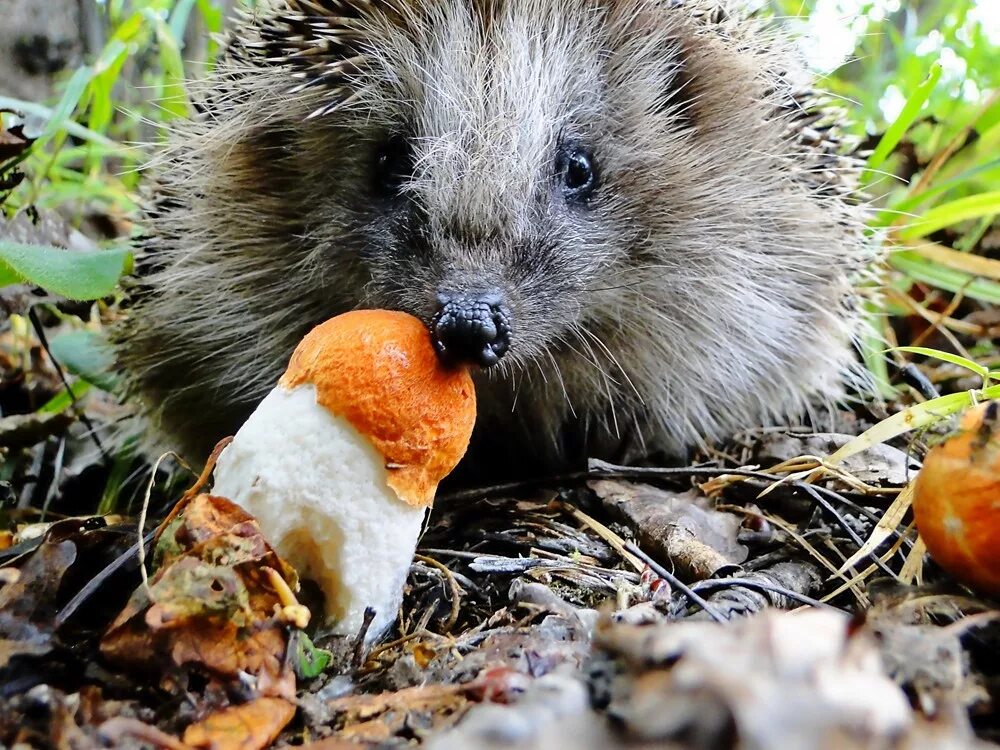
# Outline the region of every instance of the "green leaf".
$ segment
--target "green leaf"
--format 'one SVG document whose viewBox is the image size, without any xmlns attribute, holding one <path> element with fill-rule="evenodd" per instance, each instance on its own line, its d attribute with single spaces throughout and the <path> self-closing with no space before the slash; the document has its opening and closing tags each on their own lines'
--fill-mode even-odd
<svg viewBox="0 0 1000 750">
<path fill-rule="evenodd" d="M 76 108 L 78 103 L 93 75 L 93 68 L 89 66 L 82 66 L 76 70 L 68 83 L 60 100 L 40 137 L 39 141 L 46 140 L 64 127 Z"/>
<path fill-rule="evenodd" d="M 905 409 L 880 422 L 846 443 L 828 458 L 830 464 L 836 464 L 850 456 L 861 452 L 875 445 L 880 444 L 913 430 L 928 426 L 957 413 L 973 405 L 974 401 L 984 401 L 1000 397 L 1000 384 L 973 393 L 967 392 L 949 394 Z"/>
<path fill-rule="evenodd" d="M 940 79 L 943 69 L 939 63 L 934 63 L 925 79 L 916 88 L 907 101 L 896 120 L 887 128 L 875 150 L 867 161 L 866 182 L 870 182 L 875 174 L 895 148 L 913 123 Z"/>
<path fill-rule="evenodd" d="M 65 388 L 36 410 L 42 413 L 60 413 L 71 407 L 74 397 L 78 400 L 90 390 L 91 384 L 85 380 L 78 380 L 71 385 L 73 394 L 72 397 Z"/>
<path fill-rule="evenodd" d="M 0 288 L 16 284 L 21 283 L 25 280 L 4 263 L 0 262 Z"/>
<path fill-rule="evenodd" d="M 909 213 L 931 198 L 953 188 L 966 186 L 976 178 L 981 177 L 990 182 L 1000 182 L 1000 157 L 973 166 L 945 180 L 935 180 L 933 186 L 919 192 L 907 193 L 897 202 L 891 204 L 891 210 L 882 211 L 873 223 L 877 226 L 887 226 L 895 222 L 900 214 Z"/>
<path fill-rule="evenodd" d="M 885 356 L 884 341 L 878 332 L 877 321 L 879 317 L 879 313 L 873 305 L 866 305 L 866 324 L 861 336 L 861 349 L 864 363 L 867 369 L 872 376 L 878 393 L 887 400 L 892 400 L 898 396 L 897 390 L 890 382 L 887 360 Z"/>
<path fill-rule="evenodd" d="M 302 679 L 310 679 L 319 676 L 329 665 L 332 659 L 332 652 L 317 648 L 303 631 L 299 630 L 294 632 L 292 637 L 295 641 L 294 651 L 295 655 L 294 667 L 297 676 Z"/>
<path fill-rule="evenodd" d="M 909 250 L 898 250 L 889 254 L 889 261 L 891 265 L 909 275 L 912 279 L 931 284 L 941 289 L 955 293 L 961 292 L 967 296 L 996 305 L 1000 303 L 1000 283 L 982 279 L 967 273 L 946 267 Z"/>
<path fill-rule="evenodd" d="M 975 362 L 966 358 L 947 352 L 925 347 L 915 346 L 900 346 L 895 347 L 891 350 L 916 354 L 951 363 L 971 371 L 983 379 L 984 385 L 988 382 L 989 376 L 989 369 Z"/>
<path fill-rule="evenodd" d="M 182 46 L 180 38 L 174 35 L 172 27 L 162 21 L 157 15 L 148 14 L 155 27 L 160 65 L 162 72 L 158 94 L 158 104 L 166 116 L 161 118 L 166 121 L 172 117 L 185 117 L 188 113 L 188 98 L 184 83 L 185 79 L 183 61 L 180 51 Z"/>
<path fill-rule="evenodd" d="M 0 241 L 0 281 L 11 278 L 11 274 L 15 275 L 18 281 L 24 280 L 44 288 L 53 293 L 75 300 L 87 300 L 98 299 L 114 292 L 118 279 L 131 267 L 131 253 L 125 248 L 105 250 L 83 251 L 72 251 L 50 246 L 29 245 Z"/>
<path fill-rule="evenodd" d="M 71 373 L 80 377 L 107 392 L 114 392 L 119 380 L 112 371 L 115 364 L 115 357 L 105 337 L 98 333 L 86 330 L 77 330 L 60 334 L 51 340 L 50 349 L 53 357 Z"/>
<path fill-rule="evenodd" d="M 184 36 L 192 9 L 193 9 L 196 0 L 179 0 L 173 10 L 170 17 L 169 24 L 171 35 L 177 42 L 177 47 L 182 50 L 184 46 Z"/>
<path fill-rule="evenodd" d="M 967 220 L 1000 213 L 1000 190 L 961 198 L 935 207 L 927 211 L 923 217 L 899 232 L 900 239 L 907 240 L 925 236 L 939 229 Z"/>
<path fill-rule="evenodd" d="M 36 103 L 4 96 L 0 96 L 0 108 L 10 109 L 51 122 L 55 115 L 52 109 Z M 72 121 L 65 121 L 66 131 L 75 138 L 99 144 L 108 148 L 119 151 L 124 154 L 128 152 L 129 148 Z"/>
</svg>

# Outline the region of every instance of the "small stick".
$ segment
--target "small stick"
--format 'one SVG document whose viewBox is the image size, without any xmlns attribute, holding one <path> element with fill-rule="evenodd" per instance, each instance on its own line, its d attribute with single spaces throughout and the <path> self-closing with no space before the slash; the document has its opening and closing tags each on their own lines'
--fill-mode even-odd
<svg viewBox="0 0 1000 750">
<path fill-rule="evenodd" d="M 451 611 L 447 620 L 443 625 L 444 630 L 447 634 L 454 627 L 460 615 L 461 590 L 455 577 L 450 569 L 442 563 L 432 558 L 420 554 L 416 554 L 415 559 L 432 566 L 440 570 L 447 581 L 451 592 Z"/>
<path fill-rule="evenodd" d="M 44 350 L 55 368 L 62 383 L 71 400 L 74 410 L 81 421 L 87 428 L 90 436 L 101 454 L 103 459 L 106 463 L 110 461 L 110 457 L 99 438 L 95 427 L 89 418 L 80 407 L 75 394 L 70 385 L 62 367 L 52 354 L 45 332 L 34 306 L 30 306 L 28 311 L 28 315 L 34 330 Z"/>
<path fill-rule="evenodd" d="M 626 550 L 644 562 L 654 572 L 684 594 L 690 601 L 700 607 L 715 621 L 720 624 L 728 622 L 727 618 L 717 611 L 704 599 L 692 589 L 641 550 L 634 542 L 628 541 L 625 545 Z"/>
<path fill-rule="evenodd" d="M 352 672 L 358 672 L 361 668 L 364 662 L 365 642 L 365 638 L 376 613 L 375 609 L 369 606 L 365 609 L 363 622 L 359 630 L 351 662 L 351 668 Z"/>
<path fill-rule="evenodd" d="M 776 593 L 809 606 L 836 611 L 843 611 L 838 608 L 816 599 L 779 585 L 767 582 L 744 578 L 727 578 L 723 579 L 705 579 L 694 584 L 693 590 L 724 588 L 736 588 L 741 587 Z"/>
<path fill-rule="evenodd" d="M 204 487 L 208 482 L 220 454 L 232 442 L 233 436 L 221 439 L 216 445 L 208 459 L 202 471 L 191 488 L 188 489 L 163 520 L 156 529 L 154 540 L 158 540 L 160 535 L 166 527 Z"/>
</svg>

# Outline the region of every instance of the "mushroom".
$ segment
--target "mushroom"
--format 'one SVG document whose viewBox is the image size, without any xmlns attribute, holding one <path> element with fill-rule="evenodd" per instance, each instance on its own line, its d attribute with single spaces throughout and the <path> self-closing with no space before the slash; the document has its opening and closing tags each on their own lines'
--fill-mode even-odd
<svg viewBox="0 0 1000 750">
<path fill-rule="evenodd" d="M 933 559 L 958 580 L 987 595 L 1000 596 L 1000 401 L 989 401 L 967 411 L 963 416 L 958 430 L 928 452 L 915 484 L 912 508 L 919 533 Z"/>
<path fill-rule="evenodd" d="M 325 596 L 324 624 L 337 634 L 353 635 L 360 631 L 369 606 L 376 612 L 365 637 L 370 642 L 385 632 L 395 619 L 426 511 L 431 506 L 439 482 L 455 467 L 467 449 L 475 419 L 475 391 L 467 368 L 448 368 L 438 360 L 424 324 L 408 314 L 381 310 L 359 310 L 338 316 L 313 329 L 299 344 L 277 386 L 267 395 L 218 458 L 213 494 L 225 496 L 253 514 L 277 552 L 299 571 L 300 576 L 315 581 Z"/>
</svg>

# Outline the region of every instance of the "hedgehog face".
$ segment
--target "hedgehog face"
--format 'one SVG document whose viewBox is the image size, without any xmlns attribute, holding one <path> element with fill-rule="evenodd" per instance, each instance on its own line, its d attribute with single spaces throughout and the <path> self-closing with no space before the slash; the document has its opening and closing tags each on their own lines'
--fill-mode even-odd
<svg viewBox="0 0 1000 750">
<path fill-rule="evenodd" d="M 205 433 L 189 414 L 221 415 L 214 437 L 270 388 L 287 356 L 307 329 L 351 307 L 385 307 L 410 311 L 434 330 L 441 352 L 492 366 L 479 378 L 480 418 L 523 441 L 535 437 L 550 451 L 561 433 L 617 435 L 625 423 L 658 448 L 674 449 L 800 410 L 813 396 L 837 393 L 857 317 L 849 300 L 851 275 L 866 258 L 858 213 L 850 198 L 853 164 L 837 155 L 822 110 L 799 85 L 800 65 L 781 40 L 749 19 L 722 10 L 738 4 L 709 0 L 270 0 L 241 37 L 213 82 L 205 118 L 189 125 L 175 141 L 154 227 L 157 271 L 130 327 L 130 366 L 153 403 L 162 403 L 173 432 Z"/>
<path fill-rule="evenodd" d="M 433 4 L 403 19 L 388 16 L 368 17 L 364 46 L 365 66 L 349 75 L 350 102 L 324 116 L 358 139 L 344 150 L 360 161 L 368 193 L 352 210 L 366 237 L 359 255 L 371 278 L 364 303 L 403 309 L 425 319 L 435 333 L 454 301 L 486 309 L 487 335 L 507 321 L 512 340 L 491 342 L 484 357 L 465 357 L 486 365 L 506 354 L 507 361 L 523 364 L 557 348 L 584 321 L 601 289 L 619 277 L 633 250 L 629 218 L 621 212 L 614 176 L 622 148 L 614 143 L 615 117 L 606 88 L 610 19 L 603 3 L 591 3 L 584 12 L 560 2 L 525 0 L 496 4 L 452 0 Z"/>
</svg>

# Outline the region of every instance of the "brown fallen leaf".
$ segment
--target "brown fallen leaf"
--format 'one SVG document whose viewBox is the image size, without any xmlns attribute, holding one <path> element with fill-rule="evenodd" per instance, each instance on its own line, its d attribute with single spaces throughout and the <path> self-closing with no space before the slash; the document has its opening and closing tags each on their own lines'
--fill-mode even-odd
<svg viewBox="0 0 1000 750">
<path fill-rule="evenodd" d="M 377 747 L 373 743 L 349 740 L 337 737 L 328 737 L 300 746 L 300 750 L 362 750 Z"/>
<path fill-rule="evenodd" d="M 160 563 L 147 589 L 141 585 L 102 639 L 101 653 L 112 662 L 129 668 L 167 673 L 175 667 L 199 668 L 220 679 L 236 679 L 242 671 L 257 677 L 259 690 L 264 683 L 274 695 L 294 697 L 294 678 L 283 662 L 287 643 L 284 623 L 274 616 L 275 609 L 283 603 L 264 567 L 281 570 L 293 586 L 296 576 L 265 541 L 252 517 L 230 501 L 209 495 L 198 495 L 163 533 L 154 558 Z"/>
<path fill-rule="evenodd" d="M 16 127 L 0 129 L 0 161 L 12 159 L 22 154 L 31 144 L 32 140 L 25 137 L 22 127 Z"/>
<path fill-rule="evenodd" d="M 261 697 L 244 704 L 223 709 L 212 714 L 206 718 L 189 726 L 185 731 L 183 739 L 185 745 L 196 748 L 206 748 L 212 750 L 258 750 L 270 746 L 295 715 L 296 707 L 290 702 L 281 698 Z"/>
<path fill-rule="evenodd" d="M 337 718 L 338 738 L 367 742 L 384 742 L 398 734 L 406 727 L 416 725 L 441 729 L 449 726 L 463 714 L 471 702 L 466 695 L 469 686 L 455 685 L 427 685 L 404 689 L 395 692 L 372 695 L 352 695 L 329 702 L 328 707 Z"/>
<path fill-rule="evenodd" d="M 296 574 L 270 547 L 252 516 L 225 498 L 199 493 L 186 502 L 184 510 L 163 527 L 153 558 L 156 569 L 147 586 L 139 586 L 100 643 L 101 652 L 110 662 L 135 671 L 159 674 L 165 687 L 184 686 L 177 678 L 177 669 L 209 677 L 203 704 L 197 706 L 200 720 L 189 726 L 183 738 L 186 746 L 256 750 L 270 744 L 294 715 L 296 683 L 291 659 L 285 658 L 289 643 L 287 619 L 282 615 L 297 584 Z M 241 695 L 248 702 L 229 706 L 226 695 Z"/>
</svg>

